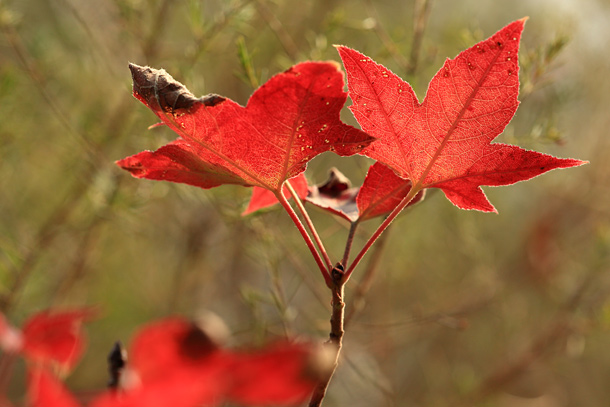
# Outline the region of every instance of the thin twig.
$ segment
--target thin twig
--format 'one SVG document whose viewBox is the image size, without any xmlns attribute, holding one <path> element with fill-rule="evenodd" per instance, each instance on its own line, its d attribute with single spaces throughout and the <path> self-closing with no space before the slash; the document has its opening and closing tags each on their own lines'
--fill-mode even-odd
<svg viewBox="0 0 610 407">
<path fill-rule="evenodd" d="M 365 6 L 368 14 L 374 21 L 374 28 L 375 32 L 384 46 L 398 65 L 405 71 L 409 69 L 409 61 L 404 57 L 391 37 L 385 29 L 383 24 L 380 25 L 379 16 L 373 4 L 372 0 L 365 0 Z"/>
<path fill-rule="evenodd" d="M 318 383 L 313 393 L 309 403 L 309 407 L 319 407 L 324 399 L 328 386 L 337 367 L 342 345 L 342 340 L 344 333 L 344 310 L 345 306 L 344 299 L 344 285 L 343 270 L 336 267 L 332 271 L 332 283 L 331 287 L 332 297 L 332 312 L 330 321 L 331 329 L 327 344 L 333 348 L 335 352 L 332 368 L 325 378 Z"/>
<path fill-rule="evenodd" d="M 355 269 L 366 253 L 384 231 L 398 215 L 421 190 L 421 185 L 417 184 L 411 188 L 409 192 L 388 216 L 369 239 L 358 254 L 345 273 L 344 280 L 347 281 L 354 269 Z"/>
<path fill-rule="evenodd" d="M 20 265 L 13 267 L 10 271 L 10 275 L 14 276 L 10 287 L 4 296 L 0 297 L 0 312 L 7 314 L 9 310 L 14 304 L 24 285 L 46 248 L 48 248 L 59 232 L 59 226 L 66 222 L 69 217 L 85 194 L 88 189 L 88 185 L 83 182 L 79 182 L 69 194 L 67 200 L 54 210 L 43 225 L 38 230 L 31 248 L 24 256 Z"/>
<path fill-rule="evenodd" d="M 282 23 L 263 1 L 257 0 L 256 5 L 257 10 L 261 17 L 265 20 L 267 24 L 274 33 L 290 59 L 294 62 L 298 61 L 299 49 L 288 32 L 287 32 Z"/>
<path fill-rule="evenodd" d="M 169 14 L 171 11 L 172 7 L 169 7 L 174 3 L 170 0 L 163 0 L 163 1 L 156 14 L 153 22 L 150 27 L 150 31 L 143 45 L 142 50 L 145 60 L 148 64 L 158 54 L 159 50 L 158 41 L 162 36 L 169 20 Z"/>
<path fill-rule="evenodd" d="M 565 302 L 549 325 L 544 329 L 532 340 L 527 348 L 519 354 L 513 357 L 505 364 L 495 371 L 489 374 L 472 393 L 468 395 L 459 403 L 453 404 L 467 406 L 478 404 L 500 390 L 523 374 L 533 363 L 549 355 L 553 348 L 576 330 L 573 320 L 573 314 L 581 305 L 587 291 L 594 282 L 598 275 L 599 269 L 588 274 L 579 286 Z"/>
<path fill-rule="evenodd" d="M 409 76 L 416 72 L 418 67 L 422 41 L 424 32 L 428 19 L 430 13 L 432 0 L 416 0 L 414 8 L 413 35 L 408 65 L 406 72 Z"/>
<path fill-rule="evenodd" d="M 65 111 L 61 107 L 57 99 L 48 90 L 44 78 L 40 73 L 40 71 L 34 62 L 23 43 L 19 34 L 11 24 L 0 24 L 6 38 L 26 73 L 30 78 L 35 87 L 58 120 L 81 146 L 88 155 L 93 157 L 96 155 L 96 151 L 92 144 L 84 134 L 75 129 Z"/>
<path fill-rule="evenodd" d="M 349 257 L 354 238 L 359 223 L 360 222 L 356 221 L 351 223 L 350 228 L 347 239 L 345 248 L 344 253 L 341 264 L 345 267 L 346 267 L 349 260 Z"/>
<path fill-rule="evenodd" d="M 324 246 L 320 237 L 313 223 L 300 198 L 294 189 L 289 181 L 285 183 L 287 188 L 291 194 L 298 208 L 304 219 L 306 224 L 311 232 L 314 240 L 316 243 L 324 259 L 329 270 L 332 269 L 333 265 Z"/>
<path fill-rule="evenodd" d="M 323 261 L 306 229 L 296 213 L 285 197 L 281 188 L 276 194 L 277 198 L 286 211 L 301 234 L 314 258 L 326 282 L 327 286 L 332 287 L 332 281 L 328 270 L 325 266 Z"/>
<path fill-rule="evenodd" d="M 362 278 L 354 291 L 352 305 L 345 318 L 344 325 L 347 326 L 354 316 L 362 310 L 364 306 L 364 298 L 368 292 L 378 272 L 380 263 L 384 249 L 385 249 L 389 234 L 386 229 L 386 233 L 381 236 L 374 248 L 366 269 Z"/>
<path fill-rule="evenodd" d="M 196 36 L 195 41 L 195 51 L 190 55 L 189 59 L 185 61 L 185 65 L 190 66 L 194 66 L 195 64 L 203 54 L 207 47 L 215 36 L 219 34 L 229 23 L 232 17 L 244 7 L 254 0 L 245 0 L 245 1 L 237 3 L 224 13 L 220 19 L 216 19 L 216 22 L 199 35 Z"/>
</svg>

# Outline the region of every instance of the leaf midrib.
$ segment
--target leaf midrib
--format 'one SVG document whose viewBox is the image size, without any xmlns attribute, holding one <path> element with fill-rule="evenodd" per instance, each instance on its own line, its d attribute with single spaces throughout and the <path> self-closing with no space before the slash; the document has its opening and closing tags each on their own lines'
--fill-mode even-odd
<svg viewBox="0 0 610 407">
<path fill-rule="evenodd" d="M 500 47 L 498 51 L 494 56 L 492 60 L 488 65 L 485 71 L 464 104 L 458 115 L 447 132 L 441 143 L 420 177 L 417 181 L 412 181 L 416 185 L 425 188 L 433 184 L 427 185 L 423 183 L 432 169 L 437 160 L 439 159 L 449 140 L 474 99 L 479 90 L 483 87 L 483 84 L 488 77 L 492 68 L 496 63 L 502 51 Z M 443 179 L 434 183 L 434 184 L 447 181 L 447 179 Z M 454 79 L 451 73 L 452 82 Z M 462 177 L 455 177 L 456 179 Z"/>
</svg>

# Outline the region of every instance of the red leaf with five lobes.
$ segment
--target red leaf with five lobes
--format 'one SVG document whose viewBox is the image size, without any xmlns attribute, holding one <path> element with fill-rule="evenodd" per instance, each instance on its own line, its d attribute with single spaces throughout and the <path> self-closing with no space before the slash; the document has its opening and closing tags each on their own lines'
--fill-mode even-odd
<svg viewBox="0 0 610 407">
<path fill-rule="evenodd" d="M 84 349 L 86 340 L 82 328 L 82 323 L 92 319 L 97 313 L 93 308 L 59 312 L 49 311 L 41 312 L 35 315 L 26 322 L 22 331 L 24 340 L 22 352 L 31 360 L 45 363 L 51 361 L 57 362 L 64 369 L 71 369 L 80 358 Z"/>
<path fill-rule="evenodd" d="M 241 215 L 244 216 L 262 209 L 275 205 L 279 202 L 273 192 L 259 187 L 253 187 L 252 194 L 248 207 Z M 308 186 L 304 173 L 302 173 L 289 181 L 301 200 L 307 198 Z M 292 196 L 285 185 L 283 189 L 284 196 L 288 198 Z"/>
<path fill-rule="evenodd" d="M 28 372 L 28 394 L 30 407 L 81 407 L 76 399 L 56 377 L 46 369 L 36 369 Z"/>
<path fill-rule="evenodd" d="M 333 151 L 340 155 L 351 155 L 359 152 L 374 140 L 365 133 L 341 122 L 339 116 L 347 96 L 343 89 L 343 75 L 337 64 L 329 62 L 305 62 L 275 76 L 254 92 L 245 108 L 225 97 L 210 95 L 197 99 L 181 84 L 164 71 L 130 64 L 134 83 L 133 95 L 148 107 L 169 127 L 182 138 L 153 152 L 144 152 L 117 162 L 119 166 L 129 171 L 136 177 L 185 183 L 207 188 L 229 183 L 250 186 L 257 186 L 277 192 L 283 182 L 303 172 L 308 161 L 322 152 Z"/>
<path fill-rule="evenodd" d="M 453 60 L 448 59 L 430 83 L 424 102 L 420 104 L 410 85 L 381 65 L 354 50 L 344 47 L 337 47 L 347 72 L 349 94 L 354 103 L 350 108 L 363 129 L 379 140 L 363 151 L 364 154 L 389 166 L 401 176 L 410 180 L 416 188 L 440 188 L 451 202 L 462 209 L 474 209 L 484 211 L 496 211 L 481 189 L 481 185 L 499 186 L 529 179 L 553 169 L 583 165 L 583 161 L 572 159 L 561 159 L 510 145 L 491 143 L 503 130 L 513 116 L 518 106 L 518 55 L 519 43 L 525 19 L 511 23 L 488 39 L 481 42 L 461 53 Z"/>
<path fill-rule="evenodd" d="M 378 162 L 370 167 L 362 186 L 359 191 L 356 200 L 359 213 L 359 220 L 363 221 L 372 218 L 389 214 L 402 200 L 407 195 L 411 188 L 411 182 L 399 177 L 389 168 Z M 408 204 L 409 207 L 422 200 L 424 196 L 424 191 L 420 191 Z"/>
<path fill-rule="evenodd" d="M 329 180 L 322 185 L 310 187 L 309 194 L 307 201 L 317 206 L 352 222 L 362 221 L 389 214 L 402 200 L 407 194 L 411 187 L 411 182 L 398 177 L 390 168 L 378 162 L 370 167 L 362 186 L 353 188 L 350 187 L 351 183 L 343 174 L 336 169 L 331 169 Z M 409 206 L 422 200 L 425 192 L 421 191 L 410 201 Z"/>
<path fill-rule="evenodd" d="M 304 401 L 311 393 L 318 382 L 328 371 L 332 363 L 332 359 L 318 349 L 312 351 L 311 346 L 288 343 L 283 343 L 270 346 L 256 353 L 236 355 L 236 364 L 231 376 L 233 384 L 228 396 L 231 400 L 244 405 L 295 405 Z"/>
</svg>

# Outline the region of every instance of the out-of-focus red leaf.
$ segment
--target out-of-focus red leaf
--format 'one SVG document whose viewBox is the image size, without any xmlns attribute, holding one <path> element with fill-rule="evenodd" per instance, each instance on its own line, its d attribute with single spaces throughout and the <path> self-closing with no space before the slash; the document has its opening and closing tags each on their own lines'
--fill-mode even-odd
<svg viewBox="0 0 610 407">
<path fill-rule="evenodd" d="M 307 201 L 318 207 L 352 222 L 358 220 L 358 209 L 356 203 L 356 197 L 360 187 L 351 187 L 351 181 L 336 168 L 330 168 L 328 180 L 319 185 L 310 186 Z"/>
<path fill-rule="evenodd" d="M 252 194 L 248 207 L 241 215 L 244 216 L 262 209 L 267 208 L 276 204 L 279 203 L 273 192 L 259 187 L 253 187 Z M 307 181 L 304 173 L 302 173 L 296 177 L 289 180 L 290 183 L 296 192 L 300 199 L 304 199 L 307 197 L 308 189 Z M 289 198 L 291 195 L 287 187 L 284 185 L 283 190 L 284 195 Z"/>
<path fill-rule="evenodd" d="M 393 170 L 378 162 L 370 167 L 362 186 L 359 191 L 356 200 L 359 213 L 359 220 L 362 221 L 379 216 L 383 216 L 389 214 L 402 200 L 408 193 L 411 188 L 411 182 L 401 178 L 395 174 Z M 413 205 L 423 199 L 424 191 L 422 190 L 409 202 L 409 206 Z"/>
<path fill-rule="evenodd" d="M 307 201 L 319 207 L 344 218 L 351 222 L 362 221 L 389 214 L 407 194 L 411 187 L 411 182 L 398 177 L 390 168 L 378 162 L 371 166 L 361 187 L 350 187 L 351 183 L 344 175 L 335 168 L 331 169 L 328 180 L 322 185 L 310 187 Z M 409 204 L 409 206 L 421 201 L 425 191 L 420 191 Z"/>
<path fill-rule="evenodd" d="M 35 368 L 28 372 L 28 395 L 30 407 L 81 407 L 75 398 L 57 378 L 45 368 Z"/>
<path fill-rule="evenodd" d="M 480 185 L 501 186 L 529 179 L 553 169 L 583 165 L 583 161 L 572 159 L 561 159 L 510 145 L 491 143 L 503 130 L 513 116 L 518 106 L 518 57 L 519 43 L 525 19 L 509 24 L 490 38 L 479 43 L 461 53 L 453 60 L 448 59 L 430 83 L 424 102 L 420 104 L 411 86 L 386 68 L 358 52 L 346 47 L 337 47 L 347 72 L 349 93 L 353 103 L 351 109 L 362 128 L 379 140 L 364 150 L 364 154 L 387 165 L 402 177 L 411 181 L 415 188 L 440 188 L 452 203 L 462 209 L 474 209 L 488 212 L 496 210 L 481 190 Z"/>
<path fill-rule="evenodd" d="M 82 327 L 82 323 L 93 318 L 97 313 L 93 308 L 77 310 L 57 312 L 49 310 L 38 313 L 29 319 L 23 327 L 23 336 L 24 340 L 23 351 L 27 358 L 33 361 L 45 363 L 51 361 L 57 362 L 64 369 L 70 370 L 80 358 L 84 349 L 86 339 Z"/>
<path fill-rule="evenodd" d="M 132 342 L 128 353 L 129 357 L 128 368 L 138 374 L 141 383 L 151 382 L 158 379 L 162 380 L 171 374 L 178 372 L 212 368 L 210 362 L 221 362 L 214 357 L 223 353 L 215 342 L 212 336 L 193 323 L 180 318 L 174 317 L 152 323 L 142 328 Z"/>
<path fill-rule="evenodd" d="M 283 182 L 300 174 L 305 170 L 307 162 L 320 153 L 333 151 L 340 155 L 351 155 L 359 152 L 374 140 L 367 134 L 341 122 L 339 115 L 347 96 L 344 90 L 343 74 L 336 63 L 329 62 L 303 62 L 274 77 L 254 92 L 245 108 L 225 97 L 210 95 L 197 99 L 183 86 L 163 70 L 130 64 L 134 84 L 133 95 L 148 107 L 169 127 L 181 137 L 181 141 L 175 141 L 154 152 L 144 152 L 116 162 L 137 177 L 186 183 L 208 189 L 226 183 L 260 187 L 278 192 Z"/>
<path fill-rule="evenodd" d="M 94 407 L 162 407 L 170 405 L 174 407 L 193 407 L 201 405 L 210 406 L 218 404 L 223 398 L 227 388 L 226 373 L 232 362 L 232 356 L 218 348 L 212 332 L 206 332 L 194 323 L 175 317 L 151 323 L 140 330 L 130 345 L 128 364 L 121 376 L 123 388 L 120 392 L 110 391 L 97 398 L 93 404 Z"/>
<path fill-rule="evenodd" d="M 252 354 L 236 354 L 236 364 L 230 379 L 233 384 L 229 392 L 229 399 L 244 405 L 257 405 L 278 406 L 295 405 L 304 401 L 311 393 L 322 376 L 328 373 L 332 360 L 312 350 L 311 346 L 288 343 L 279 343 Z"/>
<path fill-rule="evenodd" d="M 304 399 L 313 389 L 321 374 L 327 373 L 332 360 L 326 360 L 322 354 L 305 344 L 276 344 L 255 352 L 242 352 L 236 353 L 220 349 L 209 327 L 204 328 L 180 318 L 168 318 L 148 325 L 139 331 L 131 344 L 127 366 L 121 374 L 121 389 L 104 392 L 94 400 L 90 407 L 190 407 L 219 405 L 229 399 L 248 405 L 291 405 Z"/>
</svg>

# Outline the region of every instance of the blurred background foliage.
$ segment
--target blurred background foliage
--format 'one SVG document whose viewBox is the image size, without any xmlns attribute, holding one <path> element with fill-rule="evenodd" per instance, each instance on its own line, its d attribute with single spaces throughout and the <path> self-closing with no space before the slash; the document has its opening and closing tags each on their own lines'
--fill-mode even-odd
<svg viewBox="0 0 610 407">
<path fill-rule="evenodd" d="M 325 402 L 327 406 L 606 406 L 610 397 L 610 289 L 609 260 L 610 228 L 610 153 L 607 134 L 610 123 L 610 55 L 607 51 L 610 22 L 610 2 L 601 0 L 490 1 L 216 0 L 1 0 L 0 11 L 0 307 L 17 325 L 38 309 L 99 304 L 104 317 L 88 326 L 90 346 L 84 361 L 67 382 L 81 392 L 105 387 L 106 355 L 117 338 L 126 342 L 139 324 L 173 313 L 194 317 L 204 310 L 218 313 L 231 328 L 233 345 L 257 344 L 278 336 L 307 337 L 321 342 L 328 336 L 330 296 L 306 248 L 286 214 L 279 210 L 241 218 L 250 193 L 248 188 L 228 186 L 206 191 L 187 186 L 133 179 L 112 162 L 145 149 L 153 149 L 176 137 L 166 128 L 147 129 L 157 118 L 132 97 L 128 61 L 164 68 L 197 95 L 216 92 L 244 104 L 255 87 L 296 62 L 312 59 L 340 61 L 332 44 L 348 44 L 384 64 L 410 82 L 422 100 L 430 79 L 445 60 L 516 19 L 529 15 L 521 51 L 521 107 L 499 140 L 563 157 L 591 160 L 590 166 L 552 173 L 511 187 L 485 189 L 500 215 L 459 211 L 437 192 L 393 223 L 382 249 L 368 257 L 348 284 L 347 305 L 348 322 L 342 361 Z M 306 174 L 310 182 L 322 182 L 333 165 L 359 184 L 370 161 L 362 157 L 338 158 L 327 153 L 311 162 Z M 348 226 L 312 208 L 312 217 L 335 260 L 341 256 Z M 18 400 L 23 391 L 22 366 L 18 366 L 8 392 Z M 376 226 L 374 221 L 362 228 L 356 246 L 362 244 Z M 356 124 L 346 109 L 344 120 Z"/>
</svg>

